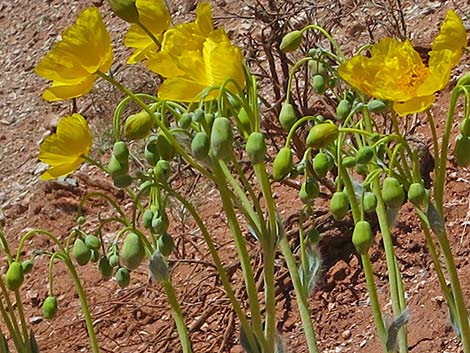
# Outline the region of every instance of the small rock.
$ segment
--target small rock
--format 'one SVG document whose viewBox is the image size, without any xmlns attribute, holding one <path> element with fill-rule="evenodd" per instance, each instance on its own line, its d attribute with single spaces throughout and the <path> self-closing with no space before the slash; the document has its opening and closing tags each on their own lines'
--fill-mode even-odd
<svg viewBox="0 0 470 353">
<path fill-rule="evenodd" d="M 351 331 L 349 330 L 345 330 L 341 335 L 343 339 L 347 340 L 348 339 L 351 337 Z"/>
<path fill-rule="evenodd" d="M 362 348 L 367 344 L 367 340 L 365 339 L 358 345 Z"/>
<path fill-rule="evenodd" d="M 42 322 L 43 321 L 43 317 L 39 316 L 34 316 L 29 319 L 29 321 L 30 323 L 34 325 L 34 324 L 38 324 Z"/>
</svg>

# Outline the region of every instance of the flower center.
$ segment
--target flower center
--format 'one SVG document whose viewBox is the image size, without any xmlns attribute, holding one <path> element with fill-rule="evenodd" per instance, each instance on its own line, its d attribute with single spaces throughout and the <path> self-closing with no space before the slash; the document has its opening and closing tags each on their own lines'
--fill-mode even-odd
<svg viewBox="0 0 470 353">
<path fill-rule="evenodd" d="M 399 86 L 401 90 L 413 96 L 417 87 L 421 85 L 430 74 L 429 70 L 426 66 L 422 65 L 414 64 L 416 65 L 411 66 L 408 70 L 404 72 L 402 76 L 398 81 Z"/>
</svg>

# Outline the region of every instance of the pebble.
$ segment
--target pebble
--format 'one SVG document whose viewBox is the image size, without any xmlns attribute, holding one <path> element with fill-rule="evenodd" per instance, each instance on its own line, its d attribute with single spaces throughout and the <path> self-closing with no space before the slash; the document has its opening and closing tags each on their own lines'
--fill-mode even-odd
<svg viewBox="0 0 470 353">
<path fill-rule="evenodd" d="M 345 330 L 341 335 L 344 340 L 345 338 L 345 340 L 350 338 L 351 336 L 351 331 L 349 330 Z"/>
<path fill-rule="evenodd" d="M 41 316 L 34 316 L 29 319 L 29 321 L 30 323 L 34 325 L 34 324 L 38 324 L 42 322 L 43 321 L 43 317 Z"/>
</svg>

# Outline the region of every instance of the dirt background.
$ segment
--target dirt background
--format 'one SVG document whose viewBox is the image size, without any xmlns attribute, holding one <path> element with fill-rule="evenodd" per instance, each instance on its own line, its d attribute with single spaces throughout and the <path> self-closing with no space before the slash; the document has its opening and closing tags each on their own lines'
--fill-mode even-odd
<svg viewBox="0 0 470 353">
<path fill-rule="evenodd" d="M 110 180 L 93 167 L 85 166 L 71 178 L 64 181 L 41 182 L 37 178 L 45 168 L 37 160 L 39 142 L 48 134 L 60 116 L 71 112 L 71 102 L 48 104 L 40 98 L 46 83 L 34 74 L 33 69 L 66 27 L 89 5 L 99 6 L 113 38 L 116 58 L 113 67 L 114 76 L 136 91 L 154 92 L 159 81 L 142 66 L 124 66 L 125 59 L 129 53 L 121 44 L 127 25 L 110 14 L 107 4 L 100 1 L 47 0 L 43 1 L 12 0 L 0 2 L 0 169 L 0 222 L 14 249 L 21 234 L 31 228 L 45 228 L 64 239 L 74 224 L 80 198 L 91 190 L 111 192 L 123 205 L 127 202 L 122 192 L 113 188 Z M 374 353 L 380 351 L 359 260 L 350 242 L 351 226 L 350 222 L 334 223 L 320 202 L 319 213 L 325 214 L 320 225 L 324 235 L 321 245 L 323 264 L 319 282 L 309 302 L 321 350 L 326 353 L 357 352 Z M 143 264 L 132 276 L 131 286 L 120 290 L 115 281 L 103 281 L 94 265 L 80 270 L 103 352 L 180 352 L 176 331 L 161 286 L 150 281 Z M 173 280 L 189 326 L 195 352 L 240 352 L 237 321 L 217 279 L 201 235 L 184 210 L 175 204 L 171 211 L 173 221 L 170 230 L 177 243 L 177 250 L 171 259 Z M 416 218 L 409 205 L 405 205 L 394 231 L 396 249 L 403 276 L 411 317 L 409 325 L 409 346 L 412 353 L 444 352 L 453 353 L 462 351 L 449 323 L 447 310 Z M 349 53 L 359 45 L 390 34 L 403 35 L 405 31 L 391 16 L 399 1 L 320 1 L 300 1 L 290 7 L 288 16 L 282 10 L 278 15 L 296 29 L 310 18 L 328 27 Z M 46 258 L 37 258 L 34 272 L 28 276 L 23 288 L 28 318 L 43 352 L 89 352 L 83 316 L 67 270 L 58 264 L 54 271 L 55 290 L 60 306 L 58 317 L 50 322 L 42 319 L 40 307 L 47 294 Z M 456 169 L 450 156 L 446 199 L 447 225 L 466 300 L 470 304 L 470 240 L 468 227 L 470 223 L 470 170 Z M 231 280 L 241 299 L 244 295 L 239 268 L 215 190 L 195 175 L 183 170 L 173 186 L 184 191 L 200 209 L 228 268 L 233 268 Z M 254 17 L 252 9 L 258 1 L 212 1 L 216 22 L 225 25 L 233 39 L 242 46 L 254 69 L 260 72 L 266 62 L 266 53 L 258 49 L 269 10 Z M 417 45 L 428 49 L 448 8 L 454 8 L 469 27 L 469 1 L 400 1 L 407 27 L 406 34 Z M 104 82 L 98 82 L 91 94 L 77 100 L 78 111 L 85 115 L 95 129 L 95 157 L 101 157 L 111 145 L 111 114 L 120 95 Z M 278 258 L 278 325 L 289 353 L 307 352 L 293 293 L 283 261 Z M 291 236 L 295 237 L 295 217 L 299 204 L 296 191 L 286 186 L 276 188 L 276 197 Z M 379 240 L 371 253 L 380 297 L 385 311 L 390 311 L 383 248 Z M 179 21 L 192 18 L 196 1 L 169 1 L 170 9 Z M 88 227 L 92 228 L 97 216 L 105 217 L 111 212 L 105 203 L 95 201 L 87 206 Z M 440 129 L 446 112 L 450 87 L 439 94 L 433 113 L 441 118 Z M 30 256 L 33 249 L 51 249 L 52 245 L 48 240 L 38 237 L 28 242 L 24 258 Z M 415 132 L 426 141 L 431 141 L 425 122 L 417 119 Z M 466 54 L 454 72 L 456 77 L 469 70 L 470 58 Z M 260 260 L 253 238 L 249 240 L 253 264 L 260 264 Z M 270 99 L 269 81 L 260 74 L 264 95 Z M 1 256 L 0 271 L 6 271 L 6 260 Z M 266 108 L 266 119 L 272 119 L 271 110 Z M 110 239 L 115 229 L 108 228 L 107 235 Z"/>
</svg>

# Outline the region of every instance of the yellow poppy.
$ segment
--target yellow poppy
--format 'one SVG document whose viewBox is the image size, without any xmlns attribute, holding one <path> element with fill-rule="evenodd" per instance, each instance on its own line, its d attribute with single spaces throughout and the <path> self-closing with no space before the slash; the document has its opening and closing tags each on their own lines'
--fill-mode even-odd
<svg viewBox="0 0 470 353">
<path fill-rule="evenodd" d="M 170 27 L 171 19 L 169 11 L 164 0 L 136 0 L 135 4 L 139 15 L 139 21 L 143 26 L 149 30 L 151 34 L 157 38 L 157 40 L 161 40 L 163 32 Z M 124 43 L 127 47 L 134 48 L 134 52 L 129 58 L 127 62 L 129 64 L 134 64 L 141 61 L 153 53 L 159 50 L 156 43 L 152 39 L 138 24 L 132 24 L 127 33 L 124 39 Z"/>
<path fill-rule="evenodd" d="M 46 138 L 42 143 L 40 147 L 39 160 L 49 165 L 49 169 L 40 176 L 41 180 L 48 180 L 67 175 L 75 171 L 85 160 L 84 156 L 87 156 L 92 145 L 92 137 L 91 132 L 85 119 L 79 114 L 72 114 L 74 115 L 64 117 L 60 120 L 57 126 L 56 133 Z"/>
<path fill-rule="evenodd" d="M 352 86 L 371 96 L 393 102 L 393 109 L 401 116 L 424 111 L 432 105 L 435 97 L 435 93 L 446 86 L 450 78 L 451 69 L 458 61 L 466 44 L 466 34 L 465 29 L 461 21 L 453 11 L 448 11 L 440 32 L 434 41 L 427 66 L 423 62 L 420 56 L 408 40 L 403 42 L 390 38 L 386 38 L 380 41 L 372 47 L 370 57 L 356 56 L 341 65 L 338 70 L 341 77 Z"/>
<path fill-rule="evenodd" d="M 100 14 L 97 8 L 92 7 L 85 10 L 78 18 L 74 24 L 63 32 L 61 40 L 55 44 L 50 52 L 44 57 L 34 71 L 39 75 L 52 81 L 52 85 L 43 93 L 43 98 L 50 101 L 64 100 L 84 95 L 90 91 L 97 76 L 96 71 L 106 72 L 111 67 L 113 56 L 110 38 Z"/>
<path fill-rule="evenodd" d="M 240 49 L 232 45 L 223 28 L 213 29 L 210 5 L 206 3 L 200 3 L 197 8 L 197 17 L 195 22 L 181 24 L 165 32 L 163 39 L 161 51 L 149 57 L 146 67 L 166 78 L 159 89 L 158 96 L 162 99 L 186 102 L 198 101 L 202 98 L 207 99 L 214 99 L 218 94 L 217 90 L 209 92 L 205 97 L 201 96 L 207 88 L 220 86 L 228 79 L 234 79 L 242 89 L 245 83 L 242 63 L 243 59 Z M 238 88 L 232 82 L 226 86 L 231 91 L 237 94 Z"/>
</svg>

